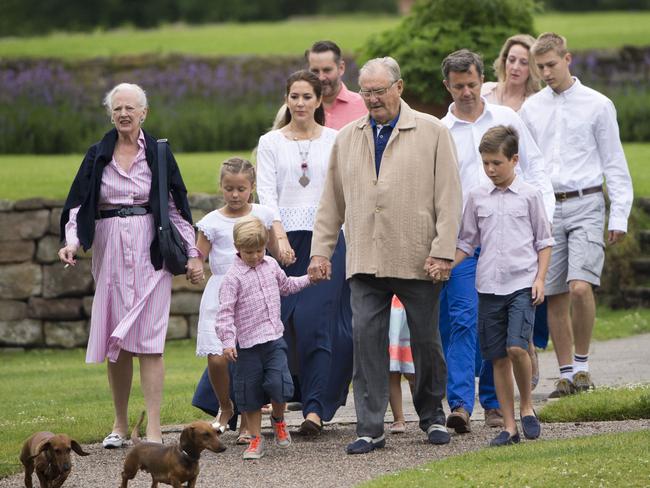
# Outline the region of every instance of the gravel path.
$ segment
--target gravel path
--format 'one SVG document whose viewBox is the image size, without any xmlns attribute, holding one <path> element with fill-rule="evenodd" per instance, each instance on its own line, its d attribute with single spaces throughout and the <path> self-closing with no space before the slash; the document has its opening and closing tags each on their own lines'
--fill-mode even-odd
<svg viewBox="0 0 650 488">
<path fill-rule="evenodd" d="M 284 451 L 272 445 L 272 435 L 266 419 L 264 423 L 267 442 L 267 456 L 259 461 L 244 461 L 240 458 L 244 447 L 235 445 L 235 433 L 226 433 L 223 439 L 228 449 L 220 454 L 205 452 L 201 460 L 201 471 L 196 488 L 214 487 L 259 488 L 290 487 L 329 488 L 349 487 L 366 480 L 438 459 L 484 448 L 497 432 L 483 426 L 483 412 L 478 402 L 473 415 L 472 432 L 463 436 L 453 435 L 450 445 L 441 447 L 428 444 L 425 435 L 417 427 L 417 418 L 404 381 L 404 407 L 408 425 L 407 433 L 400 435 L 387 435 L 387 447 L 367 455 L 351 456 L 344 453 L 345 446 L 355 438 L 355 417 L 352 395 L 320 437 L 309 441 L 294 433 L 292 446 Z M 590 366 L 598 385 L 615 385 L 650 381 L 650 363 L 647 352 L 650 348 L 650 333 L 627 338 L 593 344 Z M 73 470 L 63 488 L 98 488 L 119 486 L 121 469 L 127 449 L 105 450 L 98 444 L 83 446 L 92 455 L 87 457 L 73 456 Z M 583 423 L 569 424 L 543 424 L 542 439 L 558 439 L 606 433 L 650 429 L 650 419 L 635 421 Z M 534 401 L 540 407 L 553 389 L 554 374 L 557 368 L 554 352 L 540 353 L 541 382 L 534 393 Z M 23 473 L 0 480 L 0 488 L 23 487 Z M 151 477 L 142 471 L 129 486 L 135 488 L 151 486 Z M 166 429 L 165 443 L 177 442 L 181 426 L 172 426 Z M 300 412 L 287 412 L 287 421 L 291 431 L 295 431 L 301 420 Z"/>
<path fill-rule="evenodd" d="M 307 440 L 294 434 L 292 447 L 284 451 L 272 445 L 271 432 L 266 428 L 267 454 L 261 461 L 244 461 L 240 458 L 243 447 L 234 445 L 235 437 L 233 433 L 225 434 L 224 440 L 229 449 L 219 454 L 208 452 L 201 458 L 201 473 L 198 479 L 197 488 L 217 487 L 222 488 L 294 487 L 299 488 L 314 486 L 321 488 L 347 487 L 381 475 L 420 465 L 429 461 L 480 449 L 485 447 L 496 431 L 484 427 L 482 422 L 474 422 L 472 433 L 460 436 L 453 434 L 451 444 L 442 447 L 429 445 L 415 423 L 409 423 L 406 434 L 388 436 L 386 448 L 365 455 L 351 456 L 345 454 L 344 447 L 354 436 L 354 425 L 332 425 L 317 439 Z M 127 449 L 106 450 L 98 444 L 84 447 L 92 454 L 87 457 L 74 457 L 72 473 L 64 485 L 65 488 L 99 488 L 119 486 L 122 465 Z M 650 429 L 650 420 L 636 421 L 583 423 L 579 424 L 543 424 L 542 439 L 559 439 L 605 433 Z M 128 486 L 136 488 L 142 488 L 151 486 L 151 479 L 147 473 L 140 472 Z M 0 488 L 22 487 L 22 475 L 17 475 L 0 480 Z M 172 433 L 165 436 L 166 444 L 178 439 L 178 433 Z"/>
</svg>

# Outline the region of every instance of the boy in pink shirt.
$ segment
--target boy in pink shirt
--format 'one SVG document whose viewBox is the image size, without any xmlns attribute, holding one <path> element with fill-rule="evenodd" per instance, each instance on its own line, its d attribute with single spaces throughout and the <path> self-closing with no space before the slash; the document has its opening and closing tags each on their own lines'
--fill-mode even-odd
<svg viewBox="0 0 650 488">
<path fill-rule="evenodd" d="M 243 459 L 260 459 L 265 453 L 264 442 L 261 433 L 261 407 L 266 404 L 266 396 L 271 397 L 274 412 L 283 412 L 285 402 L 293 396 L 293 385 L 287 362 L 287 346 L 283 338 L 283 325 L 280 319 L 280 297 L 296 293 L 310 285 L 310 278 L 306 275 L 299 277 L 287 277 L 276 261 L 265 253 L 269 232 L 257 217 L 248 216 L 236 223 L 233 230 L 235 248 L 238 252 L 234 262 L 224 277 L 219 293 L 220 307 L 216 325 L 217 334 L 224 346 L 224 354 L 229 361 L 236 362 L 233 381 L 236 402 L 239 410 L 246 416 L 248 429 L 253 437 L 243 455 Z M 276 446 L 284 448 L 289 447 L 291 440 L 284 418 L 272 418 Z"/>
<path fill-rule="evenodd" d="M 544 280 L 548 268 L 553 240 L 540 191 L 515 175 L 515 167 L 518 161 L 518 135 L 513 127 L 495 126 L 485 133 L 479 146 L 485 172 L 492 182 L 475 188 L 469 194 L 461 225 L 454 264 L 473 254 L 477 247 L 481 246 L 476 275 L 476 287 L 479 294 L 479 339 L 482 358 L 493 362 L 496 393 L 504 418 L 504 429 L 489 445 L 498 446 L 518 443 L 520 439 L 514 414 L 514 386 L 512 380 L 513 370 L 520 395 L 520 414 L 523 433 L 527 439 L 537 439 L 542 431 L 533 408 L 531 390 L 531 362 L 527 350 L 532 335 L 536 305 L 544 301 Z"/>
</svg>

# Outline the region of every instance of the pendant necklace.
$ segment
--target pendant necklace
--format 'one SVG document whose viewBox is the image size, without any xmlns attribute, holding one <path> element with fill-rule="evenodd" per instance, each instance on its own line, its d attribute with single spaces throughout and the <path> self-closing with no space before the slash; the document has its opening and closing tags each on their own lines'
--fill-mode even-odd
<svg viewBox="0 0 650 488">
<path fill-rule="evenodd" d="M 298 151 L 300 155 L 301 161 L 301 165 L 302 175 L 298 181 L 302 187 L 306 187 L 310 183 L 310 179 L 307 175 L 308 165 L 308 160 L 310 148 L 312 140 L 310 138 L 305 151 L 296 137 L 294 137 L 294 141 L 295 141 L 298 147 Z"/>
</svg>

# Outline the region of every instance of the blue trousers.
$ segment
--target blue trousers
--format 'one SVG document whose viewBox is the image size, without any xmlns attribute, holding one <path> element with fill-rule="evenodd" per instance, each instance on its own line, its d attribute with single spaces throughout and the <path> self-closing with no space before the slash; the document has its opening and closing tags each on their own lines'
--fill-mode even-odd
<svg viewBox="0 0 650 488">
<path fill-rule="evenodd" d="M 294 376 L 295 394 L 293 400 L 302 402 L 304 416 L 314 412 L 324 421 L 331 420 L 339 407 L 345 404 L 352 376 L 353 360 L 352 325 L 352 314 L 349 283 L 345 279 L 345 241 L 342 231 L 331 259 L 332 267 L 332 278 L 294 294 L 281 298 L 281 317 L 285 327 L 284 338 L 288 345 L 289 368 Z M 305 274 L 310 260 L 312 232 L 292 231 L 287 233 L 290 243 L 296 254 L 296 262 L 285 269 L 287 276 L 300 276 Z"/>
<path fill-rule="evenodd" d="M 475 396 L 475 376 L 480 367 L 480 354 L 477 346 L 478 342 L 477 328 L 478 324 L 478 296 L 475 286 L 476 269 L 479 251 L 474 256 L 466 258 L 460 265 L 453 269 L 449 281 L 445 284 L 440 297 L 440 316 L 439 321 L 441 337 L 446 360 L 448 373 L 447 382 L 447 400 L 451 409 L 462 407 L 471 415 L 474 406 Z"/>
</svg>

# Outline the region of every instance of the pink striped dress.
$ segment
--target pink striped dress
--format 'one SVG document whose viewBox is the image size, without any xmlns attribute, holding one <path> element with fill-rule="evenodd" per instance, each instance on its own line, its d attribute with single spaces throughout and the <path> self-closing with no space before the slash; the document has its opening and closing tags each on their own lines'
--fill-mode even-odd
<svg viewBox="0 0 650 488">
<path fill-rule="evenodd" d="M 102 362 L 106 358 L 115 363 L 121 350 L 142 354 L 163 354 L 170 308 L 172 276 L 165 268 L 156 271 L 151 263 L 149 249 L 154 236 L 154 222 L 152 213 L 142 216 L 118 217 L 96 220 L 95 234 L 92 249 L 92 272 L 96 287 L 92 310 L 90 331 L 86 357 L 87 363 Z M 148 205 L 152 175 L 145 156 L 145 140 L 142 131 L 138 140 L 139 151 L 128 173 L 123 170 L 114 159 L 103 170 L 98 209 L 104 210 L 125 205 Z M 195 233 L 192 225 L 181 217 L 171 197 L 168 202 L 170 219 L 178 229 L 190 256 L 197 256 L 198 252 L 194 244 Z M 71 210 L 69 221 L 66 225 L 66 243 L 78 245 L 76 222 L 78 207 Z"/>
</svg>

